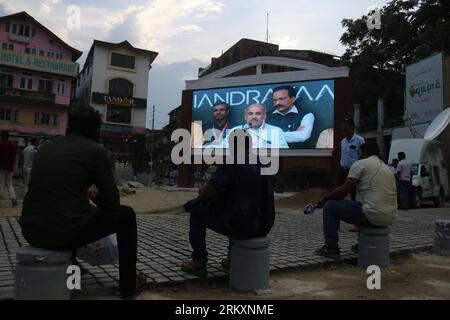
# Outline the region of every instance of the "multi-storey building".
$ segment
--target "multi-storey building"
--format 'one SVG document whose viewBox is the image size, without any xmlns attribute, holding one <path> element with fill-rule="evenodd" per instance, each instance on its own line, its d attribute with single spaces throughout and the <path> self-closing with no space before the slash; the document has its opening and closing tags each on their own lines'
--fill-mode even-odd
<svg viewBox="0 0 450 320">
<path fill-rule="evenodd" d="M 24 146 L 31 137 L 36 137 L 46 139 L 65 134 L 68 113 L 72 97 L 73 85 L 78 73 L 79 66 L 75 61 L 81 56 L 82 52 L 73 48 L 48 29 L 24 11 L 11 15 L 0 17 L 0 127 L 11 132 L 13 139 L 18 141 L 19 146 Z"/>
<path fill-rule="evenodd" d="M 76 87 L 76 100 L 73 105 L 81 107 L 91 106 L 101 113 L 104 122 L 101 132 L 102 143 L 111 153 L 113 160 L 127 161 L 131 162 L 135 173 L 142 171 L 146 165 L 144 161 L 148 84 L 149 70 L 158 53 L 133 47 L 128 41 L 117 43 L 112 43 L 94 40 L 78 79 Z"/>
</svg>

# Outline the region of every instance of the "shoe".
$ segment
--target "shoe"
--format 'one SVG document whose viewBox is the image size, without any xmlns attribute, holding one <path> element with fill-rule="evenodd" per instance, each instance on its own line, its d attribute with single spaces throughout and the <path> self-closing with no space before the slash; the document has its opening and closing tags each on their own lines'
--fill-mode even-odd
<svg viewBox="0 0 450 320">
<path fill-rule="evenodd" d="M 329 258 L 337 260 L 340 260 L 341 258 L 340 253 L 340 249 L 333 249 L 329 248 L 324 245 L 324 246 L 316 250 L 316 254 L 319 255 Z"/>
<path fill-rule="evenodd" d="M 129 295 L 121 295 L 122 298 L 126 300 L 133 300 L 136 298 L 142 293 L 145 288 L 147 284 L 147 276 L 145 275 L 146 274 L 140 273 L 136 275 L 136 286 L 135 291 L 133 294 Z"/>
<path fill-rule="evenodd" d="M 355 253 L 358 253 L 358 249 L 359 245 L 358 243 L 355 244 L 351 246 L 351 251 Z"/>
<path fill-rule="evenodd" d="M 183 262 L 182 267 L 182 271 L 199 276 L 200 277 L 205 276 L 207 273 L 207 261 L 205 260 L 188 260 Z"/>
<path fill-rule="evenodd" d="M 229 271 L 230 267 L 230 262 L 229 258 L 224 258 L 226 259 L 222 259 L 221 264 L 222 268 L 227 271 Z"/>
</svg>

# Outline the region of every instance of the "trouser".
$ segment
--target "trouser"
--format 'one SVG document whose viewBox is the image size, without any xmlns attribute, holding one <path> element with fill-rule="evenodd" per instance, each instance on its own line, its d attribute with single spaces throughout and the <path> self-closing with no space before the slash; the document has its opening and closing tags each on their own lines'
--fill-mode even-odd
<svg viewBox="0 0 450 320">
<path fill-rule="evenodd" d="M 6 170 L 0 169 L 0 197 L 2 197 L 11 200 L 16 200 L 16 196 L 13 185 L 13 172 L 8 171 Z"/>
<path fill-rule="evenodd" d="M 410 182 L 405 180 L 400 180 L 398 184 L 399 205 L 399 210 L 407 210 L 409 209 L 410 201 L 409 196 Z"/>
<path fill-rule="evenodd" d="M 28 191 L 28 188 L 31 171 L 31 168 L 25 168 L 24 166 L 23 171 L 23 176 L 24 180 L 25 190 Z"/>
<path fill-rule="evenodd" d="M 124 296 L 129 296 L 135 293 L 136 287 L 136 273 L 137 251 L 137 233 L 136 214 L 132 208 L 125 206 L 120 206 L 117 210 L 99 209 L 85 225 L 81 230 L 79 234 L 72 242 L 67 249 L 74 250 L 103 238 L 113 233 L 117 233 L 117 237 L 119 256 L 119 279 L 120 293 Z"/>
<path fill-rule="evenodd" d="M 354 225 L 369 228 L 382 228 L 371 223 L 366 217 L 362 210 L 362 206 L 359 201 L 345 200 L 336 201 L 330 200 L 325 203 L 323 211 L 323 221 L 325 244 L 328 248 L 335 249 L 339 249 L 338 243 L 339 239 L 338 234 L 339 225 L 341 220 Z"/>
<path fill-rule="evenodd" d="M 350 168 L 345 168 L 341 167 L 339 173 L 339 185 L 343 185 L 345 182 L 347 178 Z M 356 190 L 355 190 L 350 193 L 352 201 L 353 200 L 354 202 L 356 198 Z"/>
<path fill-rule="evenodd" d="M 210 205 L 207 203 L 200 203 L 191 211 L 190 216 L 190 221 L 189 238 L 191 246 L 193 250 L 192 255 L 192 260 L 207 260 L 208 254 L 206 246 L 206 232 L 207 228 L 208 228 L 223 235 L 227 235 L 221 226 L 217 218 L 218 216 L 213 213 L 210 209 Z"/>
</svg>

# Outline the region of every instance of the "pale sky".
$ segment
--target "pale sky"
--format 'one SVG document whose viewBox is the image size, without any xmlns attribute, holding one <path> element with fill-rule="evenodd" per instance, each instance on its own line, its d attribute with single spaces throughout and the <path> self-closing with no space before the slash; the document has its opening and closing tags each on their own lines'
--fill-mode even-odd
<svg viewBox="0 0 450 320">
<path fill-rule="evenodd" d="M 149 110 L 152 103 L 157 105 L 156 120 L 159 128 L 168 121 L 166 114 L 180 103 L 184 80 L 196 78 L 197 66 L 207 66 L 212 56 L 218 56 L 241 38 L 247 38 L 264 41 L 266 32 L 266 14 L 269 13 L 269 28 L 270 42 L 277 44 L 283 49 L 312 49 L 342 56 L 345 49 L 338 41 L 344 30 L 341 25 L 342 18 L 358 18 L 367 13 L 367 9 L 372 5 L 383 6 L 389 1 L 373 0 L 315 0 L 188 0 L 142 0 L 136 1 L 88 0 L 0 0 L 0 16 L 21 11 L 26 11 L 72 46 L 84 52 L 79 62 L 82 63 L 94 39 L 113 42 L 129 41 L 133 46 L 159 52 L 154 69 L 150 70 Z M 68 29 L 66 24 L 69 14 L 66 9 L 71 5 L 78 5 L 81 15 L 81 29 Z M 168 84 L 167 88 L 161 87 L 161 78 Z M 151 123 L 151 119 L 147 116 L 147 124 Z M 166 68 L 172 72 L 163 72 Z"/>
</svg>

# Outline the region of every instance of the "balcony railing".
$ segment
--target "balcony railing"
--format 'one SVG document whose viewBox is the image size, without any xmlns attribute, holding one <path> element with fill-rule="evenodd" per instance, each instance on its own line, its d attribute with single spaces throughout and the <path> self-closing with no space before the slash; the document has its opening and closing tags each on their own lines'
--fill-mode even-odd
<svg viewBox="0 0 450 320">
<path fill-rule="evenodd" d="M 31 38 L 27 36 L 19 35 L 11 33 L 9 33 L 9 38 L 10 40 L 29 44 Z"/>
<path fill-rule="evenodd" d="M 24 90 L 21 89 L 0 87 L 0 97 L 6 99 L 13 101 L 22 102 L 37 102 L 48 103 L 55 104 L 55 94 Z"/>
</svg>

